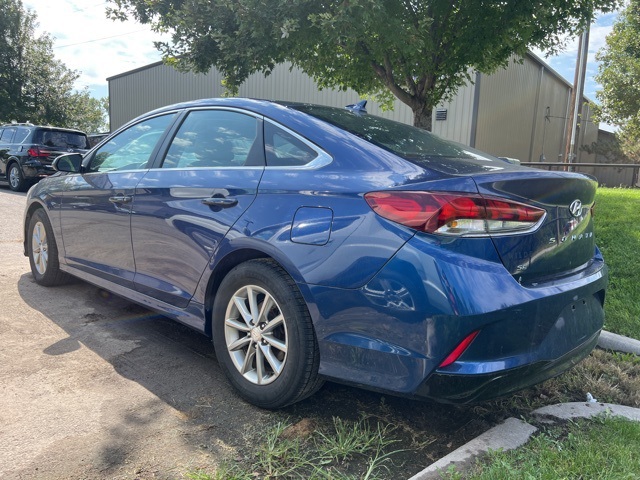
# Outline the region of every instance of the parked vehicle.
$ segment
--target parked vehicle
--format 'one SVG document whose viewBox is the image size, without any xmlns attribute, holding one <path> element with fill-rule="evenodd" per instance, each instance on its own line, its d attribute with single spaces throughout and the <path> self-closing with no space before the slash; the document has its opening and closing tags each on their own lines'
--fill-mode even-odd
<svg viewBox="0 0 640 480">
<path fill-rule="evenodd" d="M 156 110 L 131 121 L 84 157 L 70 153 L 53 162 L 61 173 L 45 179 L 29 191 L 24 221 L 24 250 L 37 283 L 56 286 L 69 273 L 177 320 L 211 337 L 220 365 L 242 398 L 264 408 L 280 408 L 313 394 L 326 378 L 372 389 L 447 402 L 474 402 L 506 394 L 559 374 L 590 353 L 602 328 L 607 269 L 594 241 L 592 214 L 597 183 L 583 174 L 535 170 L 510 163 L 406 125 L 371 116 L 356 107 L 351 109 L 240 99 L 212 99 L 180 104 Z"/>
<path fill-rule="evenodd" d="M 109 133 L 99 133 L 97 134 L 92 134 L 88 135 L 88 142 L 91 148 L 95 146 L 103 140 L 109 136 Z"/>
<path fill-rule="evenodd" d="M 86 134 L 77 130 L 65 129 L 48 126 L 37 126 L 26 123 L 10 124 L 0 126 L 0 181 L 5 180 L 13 191 L 25 191 L 39 179 L 55 173 L 51 165 L 56 157 L 69 152 L 85 153 L 89 147 Z"/>
</svg>

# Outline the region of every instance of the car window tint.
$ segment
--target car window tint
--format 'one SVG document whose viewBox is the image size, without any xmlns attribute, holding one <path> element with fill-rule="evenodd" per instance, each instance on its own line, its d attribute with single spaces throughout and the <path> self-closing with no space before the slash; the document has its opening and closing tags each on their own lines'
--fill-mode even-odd
<svg viewBox="0 0 640 480">
<path fill-rule="evenodd" d="M 267 166 L 298 166 L 308 164 L 318 156 L 317 152 L 302 141 L 290 133 L 266 121 L 265 126 L 265 150 Z"/>
<path fill-rule="evenodd" d="M 71 148 L 80 149 L 87 149 L 87 136 L 81 133 L 71 132 L 60 130 L 39 130 L 34 138 L 34 142 L 50 147 L 65 149 Z"/>
<path fill-rule="evenodd" d="M 163 134 L 174 118 L 176 114 L 170 114 L 152 118 L 133 125 L 112 138 L 95 152 L 87 171 L 94 172 L 146 168 L 152 153 Z"/>
<path fill-rule="evenodd" d="M 166 156 L 161 168 L 230 167 L 256 163 L 246 161 L 255 154 L 252 148 L 258 137 L 258 121 L 255 117 L 237 112 L 220 110 L 197 110 L 189 113 L 176 134 Z"/>
<path fill-rule="evenodd" d="M 14 133 L 16 129 L 14 128 L 5 128 L 0 137 L 0 141 L 2 142 L 11 143 L 13 136 Z"/>
</svg>

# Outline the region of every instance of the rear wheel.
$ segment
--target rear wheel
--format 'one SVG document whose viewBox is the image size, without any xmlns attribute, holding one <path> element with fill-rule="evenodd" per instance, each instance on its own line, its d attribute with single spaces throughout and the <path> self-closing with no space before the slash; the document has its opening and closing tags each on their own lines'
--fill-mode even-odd
<svg viewBox="0 0 640 480">
<path fill-rule="evenodd" d="M 33 214 L 29 222 L 28 233 L 28 247 L 29 259 L 32 273 L 37 283 L 44 286 L 52 286 L 66 283 L 68 276 L 59 269 L 58 251 L 50 222 L 46 214 L 42 209 L 38 209 Z"/>
<path fill-rule="evenodd" d="M 17 192 L 22 192 L 26 190 L 28 186 L 28 183 L 24 176 L 20 167 L 17 163 L 12 163 L 8 171 L 7 176 L 9 184 L 10 189 Z"/>
<path fill-rule="evenodd" d="M 311 320 L 305 303 L 293 279 L 273 261 L 260 259 L 246 262 L 236 267 L 225 277 L 217 293 L 213 310 L 213 339 L 217 358 L 229 380 L 241 396 L 251 403 L 264 408 L 279 408 L 296 402 L 312 394 L 323 384 L 318 374 L 319 356 L 317 343 Z"/>
</svg>

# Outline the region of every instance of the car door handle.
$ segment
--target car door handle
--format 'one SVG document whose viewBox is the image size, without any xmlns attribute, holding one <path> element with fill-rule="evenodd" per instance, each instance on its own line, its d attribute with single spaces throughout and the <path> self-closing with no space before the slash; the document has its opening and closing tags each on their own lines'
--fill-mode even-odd
<svg viewBox="0 0 640 480">
<path fill-rule="evenodd" d="M 112 203 L 128 203 L 132 201 L 132 197 L 130 196 L 124 195 L 121 195 L 117 196 L 109 197 L 109 201 Z"/>
<path fill-rule="evenodd" d="M 213 198 L 202 199 L 201 202 L 206 205 L 210 206 L 214 206 L 218 207 L 225 208 L 231 207 L 237 205 L 238 200 L 233 198 L 215 197 L 211 197 Z"/>
</svg>

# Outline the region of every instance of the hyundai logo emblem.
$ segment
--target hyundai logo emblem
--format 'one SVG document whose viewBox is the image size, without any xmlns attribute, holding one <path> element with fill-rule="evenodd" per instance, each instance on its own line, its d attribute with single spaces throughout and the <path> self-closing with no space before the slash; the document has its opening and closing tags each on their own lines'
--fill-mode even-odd
<svg viewBox="0 0 640 480">
<path fill-rule="evenodd" d="M 582 204 L 580 200 L 576 199 L 570 204 L 569 209 L 573 217 L 577 217 L 581 216 L 582 212 Z"/>
</svg>

